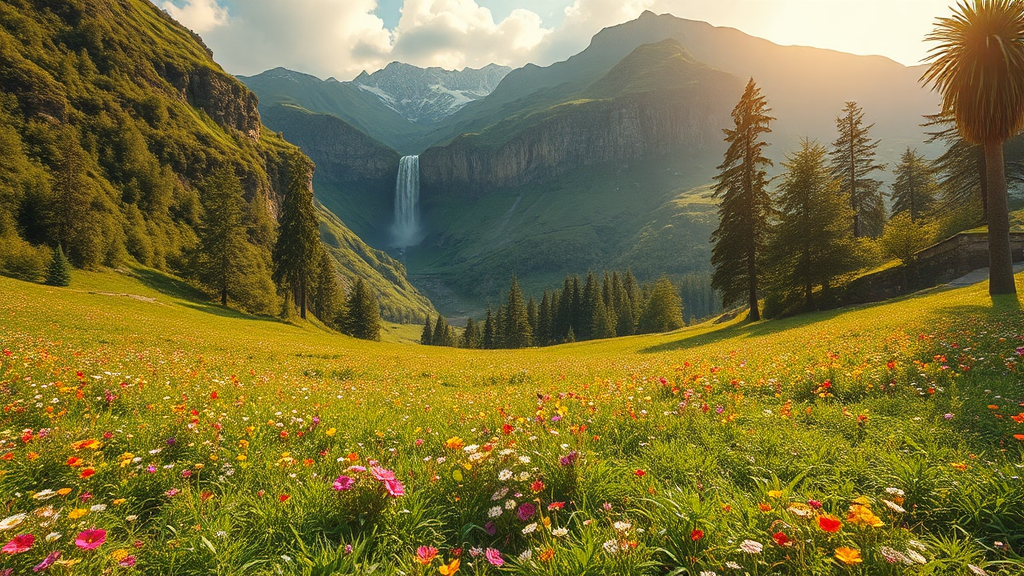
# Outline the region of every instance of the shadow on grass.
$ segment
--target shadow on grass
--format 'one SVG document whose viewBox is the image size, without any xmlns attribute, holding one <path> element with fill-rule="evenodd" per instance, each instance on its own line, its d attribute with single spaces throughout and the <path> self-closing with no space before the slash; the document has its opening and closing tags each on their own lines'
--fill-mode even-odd
<svg viewBox="0 0 1024 576">
<path fill-rule="evenodd" d="M 267 316 L 260 316 L 252 315 L 211 302 L 206 294 L 186 282 L 156 270 L 141 267 L 132 269 L 132 276 L 136 278 L 146 286 L 163 294 L 182 300 L 181 305 L 205 313 L 227 318 L 254 320 L 284 324 L 289 324 L 278 318 Z"/>
</svg>

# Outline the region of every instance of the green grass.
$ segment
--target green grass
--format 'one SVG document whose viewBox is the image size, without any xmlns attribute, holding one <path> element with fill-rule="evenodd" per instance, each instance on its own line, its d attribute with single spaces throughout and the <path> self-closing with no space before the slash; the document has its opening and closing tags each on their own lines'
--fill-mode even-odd
<svg viewBox="0 0 1024 576">
<path fill-rule="evenodd" d="M 703 324 L 672 333 L 515 351 L 472 351 L 353 340 L 308 324 L 253 317 L 191 299 L 188 287 L 161 275 L 75 272 L 70 289 L 50 288 L 0 277 L 0 392 L 0 492 L 9 516 L 26 513 L 23 523 L 0 533 L 5 542 L 22 533 L 36 536 L 30 551 L 0 557 L 0 567 L 23 575 L 54 550 L 80 574 L 99 574 L 131 556 L 141 574 L 429 574 L 461 553 L 460 574 L 744 574 L 967 574 L 969 563 L 993 574 L 1023 574 L 1024 485 L 1021 481 L 1024 425 L 1013 420 L 1024 401 L 1019 347 L 1024 345 L 1024 321 L 1018 303 L 993 304 L 983 285 L 957 290 L 938 289 L 883 304 L 756 323 Z M 373 462 L 395 472 L 406 493 L 388 497 L 382 482 L 348 466 Z M 79 550 L 74 537 L 91 526 L 106 530 L 106 542 L 95 550 Z M 474 554 L 477 547 L 498 549 L 507 563 L 499 569 Z M 441 553 L 428 567 L 413 561 L 418 546 L 435 546 Z M 847 566 L 835 557 L 841 547 L 858 550 L 863 563 Z M 842 520 L 839 533 L 823 532 L 817 520 L 827 515 Z M 356 479 L 348 492 L 331 488 L 342 473 Z M 745 539 L 764 545 L 760 554 L 739 551 Z M 525 521 L 517 517 L 526 502 L 538 507 Z M 790 547 L 772 543 L 777 532 L 792 540 Z M 858 525 L 855 512 L 881 526 Z M 75 448 L 71 444 L 91 438 L 100 444 Z"/>
</svg>

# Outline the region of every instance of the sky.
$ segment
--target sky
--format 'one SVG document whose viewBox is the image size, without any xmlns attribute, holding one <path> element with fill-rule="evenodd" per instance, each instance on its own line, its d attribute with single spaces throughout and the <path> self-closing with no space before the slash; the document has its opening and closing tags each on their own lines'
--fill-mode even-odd
<svg viewBox="0 0 1024 576">
<path fill-rule="evenodd" d="M 325 78 L 350 80 L 364 70 L 372 73 L 393 61 L 450 69 L 479 68 L 492 62 L 517 67 L 531 62 L 543 66 L 568 58 L 586 48 L 592 36 L 605 27 L 631 20 L 647 10 L 734 28 L 781 44 L 813 46 L 854 53 L 883 55 L 907 65 L 918 65 L 930 46 L 924 39 L 938 16 L 949 16 L 951 0 L 150 0 L 203 37 L 220 64 L 233 75 L 252 75 L 279 66 Z"/>
</svg>

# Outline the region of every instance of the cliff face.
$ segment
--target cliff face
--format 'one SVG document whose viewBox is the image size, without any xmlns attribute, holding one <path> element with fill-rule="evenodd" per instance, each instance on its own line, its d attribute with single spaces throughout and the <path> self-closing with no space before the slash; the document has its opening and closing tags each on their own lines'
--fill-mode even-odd
<svg viewBox="0 0 1024 576">
<path fill-rule="evenodd" d="M 242 84 L 234 78 L 206 67 L 199 67 L 184 76 L 186 81 L 182 87 L 183 96 L 190 105 L 204 111 L 216 122 L 222 126 L 239 131 L 255 141 L 260 140 L 261 120 L 257 108 L 257 97 Z"/>
<path fill-rule="evenodd" d="M 707 81 L 663 90 L 654 90 L 608 98 L 573 101 L 522 117 L 507 120 L 479 134 L 460 136 L 447 146 L 430 148 L 421 155 L 422 186 L 425 194 L 450 193 L 482 194 L 489 190 L 519 186 L 560 175 L 576 168 L 605 162 L 657 156 L 668 150 L 696 153 L 721 141 L 721 127 L 729 124 L 729 112 L 742 91 L 742 84 L 734 77 L 719 73 Z"/>
</svg>

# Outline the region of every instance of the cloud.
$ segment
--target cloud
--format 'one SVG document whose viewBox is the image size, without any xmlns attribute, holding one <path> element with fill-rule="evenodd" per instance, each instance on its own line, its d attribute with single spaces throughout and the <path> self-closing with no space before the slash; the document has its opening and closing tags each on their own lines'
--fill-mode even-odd
<svg viewBox="0 0 1024 576">
<path fill-rule="evenodd" d="M 185 5 L 181 7 L 170 1 L 164 1 L 161 7 L 182 24 L 199 34 L 205 33 L 227 23 L 228 17 L 228 11 L 219 5 L 216 0 L 186 0 Z"/>
</svg>

